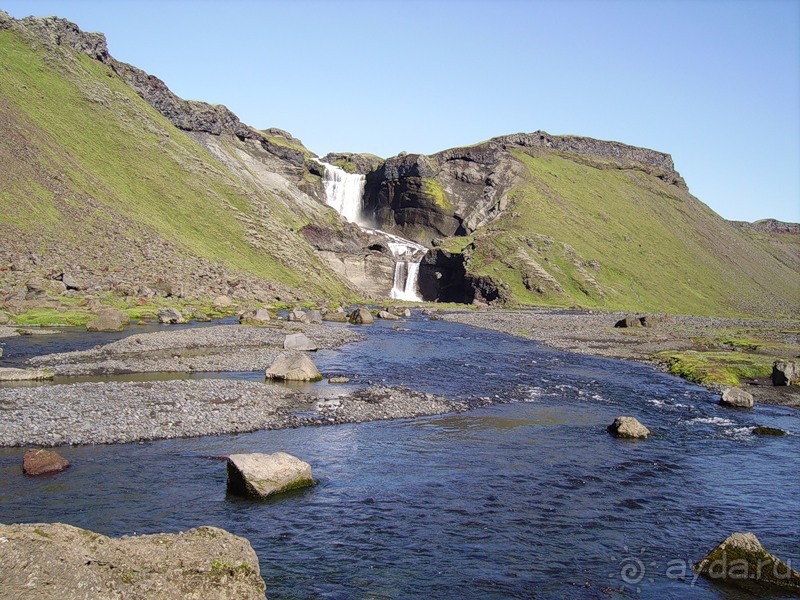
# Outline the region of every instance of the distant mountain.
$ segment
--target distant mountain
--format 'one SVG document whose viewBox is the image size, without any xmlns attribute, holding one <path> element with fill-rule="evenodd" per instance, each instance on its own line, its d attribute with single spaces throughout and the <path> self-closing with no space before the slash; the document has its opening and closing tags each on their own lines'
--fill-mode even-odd
<svg viewBox="0 0 800 600">
<path fill-rule="evenodd" d="M 159 295 L 193 300 L 225 294 L 241 301 L 353 300 L 358 296 L 387 296 L 395 266 L 387 245 L 346 222 L 324 203 L 323 168 L 299 140 L 278 129 L 259 131 L 244 124 L 226 107 L 177 98 L 160 79 L 110 57 L 103 34 L 82 32 L 75 24 L 56 18 L 14 20 L 0 10 L 0 304 L 12 312 L 32 307 L 42 284 L 29 285 L 32 280 L 81 281 L 81 286 L 54 285 L 44 293 L 61 307 L 90 295 L 109 301 Z M 407 154 L 384 160 L 373 155 L 331 154 L 325 160 L 366 176 L 364 211 L 378 227 L 409 237 L 431 248 L 420 269 L 420 287 L 426 300 L 565 306 L 703 314 L 796 314 L 800 305 L 800 239 L 796 225 L 773 222 L 728 223 L 691 195 L 667 154 L 613 142 L 538 132 L 505 136 L 428 156 Z"/>
</svg>

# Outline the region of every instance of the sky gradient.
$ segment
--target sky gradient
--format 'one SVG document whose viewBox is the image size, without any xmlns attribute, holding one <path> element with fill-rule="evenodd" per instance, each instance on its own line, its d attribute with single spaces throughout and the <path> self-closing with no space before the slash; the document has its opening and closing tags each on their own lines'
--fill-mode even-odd
<svg viewBox="0 0 800 600">
<path fill-rule="evenodd" d="M 727 219 L 751 221 L 767 217 L 800 222 L 800 4 L 797 0 L 721 1 L 560 1 L 489 0 L 257 1 L 0 0 L 0 7 L 14 17 L 58 15 L 75 22 L 84 30 L 105 32 L 112 55 L 161 78 L 180 97 L 228 105 L 244 122 L 257 128 L 277 127 L 289 131 L 319 156 L 331 151 L 369 152 L 387 157 L 402 151 L 426 153 L 472 144 L 498 135 L 542 129 L 552 134 L 577 134 L 669 152 L 693 194 Z"/>
</svg>

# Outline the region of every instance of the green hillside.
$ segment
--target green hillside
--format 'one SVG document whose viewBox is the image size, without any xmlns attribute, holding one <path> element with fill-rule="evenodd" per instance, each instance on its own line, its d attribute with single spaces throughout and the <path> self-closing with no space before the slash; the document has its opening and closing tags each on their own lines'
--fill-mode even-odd
<svg viewBox="0 0 800 600">
<path fill-rule="evenodd" d="M 681 187 L 666 182 L 641 169 L 623 169 L 612 163 L 560 153 L 529 153 L 515 148 L 511 154 L 524 165 L 523 181 L 509 191 L 510 204 L 500 217 L 467 238 L 449 240 L 450 249 L 465 248 L 470 273 L 490 276 L 503 285 L 509 301 L 531 305 L 574 305 L 607 309 L 686 314 L 733 314 L 790 315 L 800 308 L 800 239 L 795 235 L 784 235 L 778 248 L 764 235 L 757 235 L 724 220 Z"/>
<path fill-rule="evenodd" d="M 182 266 L 182 260 L 198 259 L 225 271 L 227 277 L 243 276 L 268 282 L 283 295 L 341 297 L 351 294 L 349 288 L 320 261 L 310 246 L 295 231 L 304 225 L 329 216 L 300 211 L 287 212 L 268 190 L 256 189 L 237 179 L 201 145 L 179 130 L 141 98 L 105 64 L 61 47 L 51 48 L 12 29 L 0 30 L 0 162 L 0 232 L 8 261 L 30 250 L 76 264 L 85 271 L 116 270 L 142 277 L 153 276 L 192 278 L 197 266 Z M 142 266 L 142 250 L 166 264 Z M 42 268 L 59 269 L 62 264 L 43 264 Z M 267 237 L 273 244 L 253 243 Z"/>
</svg>

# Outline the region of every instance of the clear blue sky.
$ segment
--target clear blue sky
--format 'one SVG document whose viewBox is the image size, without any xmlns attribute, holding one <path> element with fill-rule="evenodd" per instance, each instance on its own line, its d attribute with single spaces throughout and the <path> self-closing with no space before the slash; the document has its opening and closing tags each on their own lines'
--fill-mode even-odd
<svg viewBox="0 0 800 600">
<path fill-rule="evenodd" d="M 306 1 L 0 0 L 0 6 L 14 17 L 56 15 L 72 20 L 86 30 L 105 32 L 112 55 L 159 77 L 181 97 L 228 105 L 245 122 L 258 128 L 279 127 L 297 136 L 317 155 L 336 150 L 370 152 L 386 157 L 402 151 L 430 153 L 508 133 L 542 129 L 554 134 L 577 134 L 648 147 L 670 153 L 693 193 L 725 218 L 747 220 L 770 217 L 800 222 L 800 4 L 799 0 L 715 1 L 587 1 L 440 0 Z"/>
</svg>

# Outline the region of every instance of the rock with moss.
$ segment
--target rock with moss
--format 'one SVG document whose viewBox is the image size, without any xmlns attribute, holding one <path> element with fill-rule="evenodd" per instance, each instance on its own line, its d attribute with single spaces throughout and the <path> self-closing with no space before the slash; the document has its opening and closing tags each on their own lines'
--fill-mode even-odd
<svg viewBox="0 0 800 600">
<path fill-rule="evenodd" d="M 2 596 L 19 600 L 74 600 L 90 598 L 146 598 L 150 600 L 171 600 L 175 598 L 202 598 L 206 600 L 265 600 L 265 585 L 260 573 L 258 558 L 248 540 L 214 527 L 200 527 L 178 534 L 160 534 L 112 538 L 65 524 L 28 524 L 0 525 L 0 580 L 3 589 Z"/>
<path fill-rule="evenodd" d="M 251 310 L 244 313 L 240 316 L 239 321 L 241 324 L 250 325 L 263 325 L 269 322 L 271 318 L 268 310 L 264 308 L 258 308 L 260 309 Z"/>
<path fill-rule="evenodd" d="M 800 382 L 800 369 L 795 361 L 778 360 L 773 363 L 771 377 L 772 382 L 774 386 L 785 386 L 794 384 Z"/>
<path fill-rule="evenodd" d="M 368 309 L 359 306 L 348 314 L 348 321 L 350 324 L 361 325 L 369 325 L 374 323 L 374 318 Z"/>
<path fill-rule="evenodd" d="M 766 551 L 753 533 L 734 533 L 724 540 L 706 556 L 694 565 L 695 571 L 712 581 L 740 587 L 756 592 L 764 592 L 786 590 L 800 593 L 800 574 L 778 558 Z"/>
<path fill-rule="evenodd" d="M 127 314 L 121 310 L 113 307 L 108 307 L 100 310 L 96 313 L 95 317 L 86 324 L 87 331 L 92 332 L 102 332 L 121 331 L 131 322 Z"/>
<path fill-rule="evenodd" d="M 322 376 L 313 362 L 308 356 L 301 352 L 293 351 L 282 353 L 266 371 L 266 377 L 271 380 L 288 381 L 318 381 L 322 379 Z"/>
<path fill-rule="evenodd" d="M 163 308 L 165 309 L 160 309 L 155 313 L 158 317 L 161 324 L 180 324 L 186 322 L 182 315 L 177 309 L 173 308 Z"/>
<path fill-rule="evenodd" d="M 733 387 L 735 388 L 728 388 L 723 391 L 719 404 L 725 406 L 739 408 L 752 408 L 754 404 L 753 395 L 739 388 Z"/>
<path fill-rule="evenodd" d="M 275 495 L 314 485 L 311 466 L 306 462 L 284 452 L 279 452 L 271 454 L 253 453 L 249 454 L 233 454 L 228 457 L 227 466 L 227 491 L 232 494 L 263 500 Z"/>
<path fill-rule="evenodd" d="M 647 437 L 652 433 L 648 429 L 634 417 L 626 416 L 621 416 L 616 418 L 612 424 L 608 426 L 607 430 L 613 435 L 618 438 L 637 439 L 643 439 Z"/>
</svg>

